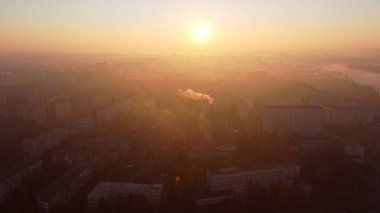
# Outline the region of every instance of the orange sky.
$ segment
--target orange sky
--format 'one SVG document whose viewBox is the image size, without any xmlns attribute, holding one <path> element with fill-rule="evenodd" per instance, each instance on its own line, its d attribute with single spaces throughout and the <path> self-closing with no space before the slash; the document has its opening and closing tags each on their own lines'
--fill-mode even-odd
<svg viewBox="0 0 380 213">
<path fill-rule="evenodd" d="M 205 2 L 198 0 L 183 2 L 164 0 L 149 1 L 143 0 L 134 2 L 118 0 L 104 1 L 98 0 L 68 1 L 47 0 L 23 1 L 19 0 L 3 0 L 0 16 L 0 52 L 33 52 L 94 53 L 172 53 L 240 51 L 261 50 L 284 51 L 334 51 L 373 50 L 380 49 L 380 1 L 374 0 L 324 0 L 316 1 L 306 0 L 302 1 L 290 0 L 275 1 L 271 0 L 264 1 L 260 0 L 214 1 Z M 200 44 L 193 39 L 191 29 L 197 20 L 203 20 L 211 23 L 211 35 L 207 42 Z"/>
</svg>

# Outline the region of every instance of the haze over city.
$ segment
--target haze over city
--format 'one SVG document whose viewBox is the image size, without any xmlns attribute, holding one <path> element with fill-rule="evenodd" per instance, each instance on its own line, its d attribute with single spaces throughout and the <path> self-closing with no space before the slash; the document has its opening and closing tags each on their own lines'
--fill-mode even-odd
<svg viewBox="0 0 380 213">
<path fill-rule="evenodd" d="M 380 1 L 374 0 L 292 0 L 180 1 L 158 0 L 153 1 L 91 0 L 1 0 L 0 5 L 0 213 L 117 213 L 121 212 L 152 213 L 235 213 L 258 212 L 281 213 L 326 213 L 380 212 L 380 14 Z"/>
</svg>

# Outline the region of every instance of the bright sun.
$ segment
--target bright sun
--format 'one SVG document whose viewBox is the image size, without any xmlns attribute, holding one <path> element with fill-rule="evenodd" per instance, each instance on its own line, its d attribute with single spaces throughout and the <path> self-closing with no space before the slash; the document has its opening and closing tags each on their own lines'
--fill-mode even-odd
<svg viewBox="0 0 380 213">
<path fill-rule="evenodd" d="M 193 29 L 193 35 L 196 41 L 202 43 L 209 39 L 210 32 L 210 27 L 208 25 L 204 24 L 196 24 Z"/>
</svg>

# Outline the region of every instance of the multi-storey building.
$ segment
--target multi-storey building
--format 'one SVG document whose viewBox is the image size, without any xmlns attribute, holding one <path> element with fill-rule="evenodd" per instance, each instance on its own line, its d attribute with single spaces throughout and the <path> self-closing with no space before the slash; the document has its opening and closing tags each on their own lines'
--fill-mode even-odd
<svg viewBox="0 0 380 213">
<path fill-rule="evenodd" d="M 4 174 L 0 179 L 0 202 L 6 198 L 12 190 L 18 187 L 22 182 L 25 178 L 29 177 L 38 172 L 41 170 L 41 161 L 39 160 L 40 161 L 27 162 L 23 162 L 19 164 L 16 165 L 9 170 L 4 173 Z"/>
<path fill-rule="evenodd" d="M 94 165 L 94 169 L 101 169 L 106 167 L 109 163 L 114 162 L 120 157 L 128 157 L 131 148 L 129 144 L 124 141 L 113 140 L 95 139 L 82 139 L 73 140 L 76 146 L 68 148 L 64 148 L 57 150 L 52 153 L 52 159 L 55 161 L 64 162 L 68 165 L 74 165 L 80 162 L 92 162 Z"/>
<path fill-rule="evenodd" d="M 25 120 L 29 120 L 33 121 L 38 125 L 40 125 L 46 122 L 47 120 L 47 112 L 46 107 L 38 107 L 36 108 L 24 110 L 19 112 L 18 115 Z"/>
<path fill-rule="evenodd" d="M 23 142 L 23 150 L 25 154 L 25 158 L 28 159 L 33 159 L 41 155 L 46 151 L 52 148 L 54 146 L 51 142 L 51 136 L 50 132 L 42 132 L 32 138 L 25 139 Z"/>
<path fill-rule="evenodd" d="M 67 101 L 63 101 L 65 102 L 57 102 L 54 106 L 55 113 L 55 117 L 58 119 L 62 119 L 70 117 L 72 114 L 72 106 L 71 102 Z"/>
<path fill-rule="evenodd" d="M 101 124 L 108 123 L 114 119 L 119 115 L 127 110 L 130 105 L 130 104 L 129 100 L 123 100 L 109 106 L 102 109 L 96 110 L 95 115 L 97 124 Z"/>
<path fill-rule="evenodd" d="M 319 136 L 321 135 L 315 136 L 311 136 L 311 137 L 299 135 L 294 137 L 297 147 L 297 148 L 301 148 L 304 150 L 311 150 L 325 147 L 332 144 L 333 142 L 333 141 L 330 137 L 326 136 Z"/>
<path fill-rule="evenodd" d="M 5 94 L 1 94 L 0 92 L 0 104 L 6 104 L 7 103 L 7 99 Z"/>
<path fill-rule="evenodd" d="M 364 147 L 358 144 L 354 143 L 344 143 L 343 146 L 344 150 L 347 155 L 362 158 L 364 158 L 364 154 L 365 150 Z"/>
<path fill-rule="evenodd" d="M 129 195 L 137 195 L 142 196 L 146 199 L 149 204 L 155 205 L 159 205 L 161 202 L 163 190 L 163 184 L 138 184 L 134 183 L 112 182 L 100 182 L 88 195 L 88 205 L 89 209 L 96 209 L 99 199 L 109 199 L 117 196 L 121 196 L 125 198 Z"/>
<path fill-rule="evenodd" d="M 265 106 L 264 113 L 263 130 L 281 133 L 297 133 L 301 134 L 310 135 L 320 133 L 322 129 L 323 113 L 321 106 L 305 105 L 288 105 L 284 106 Z"/>
<path fill-rule="evenodd" d="M 236 146 L 232 145 L 224 145 L 226 146 L 221 146 L 211 147 L 207 149 L 207 156 L 210 157 L 231 157 L 236 151 Z"/>
<path fill-rule="evenodd" d="M 37 195 L 37 203 L 41 211 L 46 212 L 50 212 L 52 208 L 60 204 L 64 204 L 64 205 L 69 203 L 73 195 L 88 181 L 92 174 L 92 166 L 88 164 L 80 164 L 65 172 L 64 174 L 51 184 L 45 188 L 39 193 Z"/>
<path fill-rule="evenodd" d="M 229 199 L 231 199 L 235 197 L 235 194 L 233 190 L 226 190 L 222 191 L 218 191 L 212 192 L 201 193 L 195 196 L 195 202 L 197 206 L 204 206 L 211 205 L 220 204 L 224 202 Z"/>
<path fill-rule="evenodd" d="M 365 124 L 369 124 L 373 123 L 375 115 L 375 110 L 374 108 L 370 106 L 365 106 L 356 105 L 352 106 L 348 106 L 330 107 L 324 107 L 324 118 L 326 123 L 341 124 L 352 125 Z"/>
<path fill-rule="evenodd" d="M 274 165 L 262 166 L 245 169 L 232 168 L 228 168 L 211 171 L 207 171 L 207 181 L 208 187 L 210 191 L 219 191 L 231 189 L 238 193 L 246 192 L 249 182 L 252 181 L 252 183 L 260 185 L 266 187 L 272 184 L 278 183 L 280 182 L 291 183 L 300 176 L 300 166 L 291 164 L 292 165 Z"/>
<path fill-rule="evenodd" d="M 23 150 L 27 156 L 24 156 L 28 159 L 32 158 L 32 159 L 37 157 L 41 155 L 47 151 L 51 149 L 60 143 L 68 136 L 77 134 L 84 130 L 91 128 L 94 124 L 94 120 L 92 115 L 86 115 L 88 116 L 83 116 L 76 119 L 68 122 L 65 124 L 50 131 L 44 132 L 39 133 L 39 134 L 32 138 L 25 139 L 23 142 Z"/>
</svg>

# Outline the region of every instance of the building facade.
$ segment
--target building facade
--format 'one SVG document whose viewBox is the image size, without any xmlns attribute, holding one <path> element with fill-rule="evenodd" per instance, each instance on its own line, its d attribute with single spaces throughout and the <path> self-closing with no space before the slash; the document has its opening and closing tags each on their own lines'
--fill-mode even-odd
<svg viewBox="0 0 380 213">
<path fill-rule="evenodd" d="M 41 171 L 41 167 L 42 163 L 39 159 L 38 161 L 28 162 L 23 162 L 13 167 L 8 171 L 6 171 L 4 176 L 0 178 L 0 202 L 4 200 L 9 194 L 11 191 L 20 186 L 21 183 L 27 178 Z"/>
<path fill-rule="evenodd" d="M 36 158 L 40 156 L 47 151 L 53 148 L 62 142 L 62 140 L 69 136 L 78 134 L 82 131 L 92 128 L 94 125 L 94 119 L 92 115 L 88 115 L 86 116 L 82 116 L 71 121 L 67 122 L 63 125 L 55 128 L 49 131 L 41 132 L 34 137 L 30 138 L 24 140 L 22 144 L 26 159 L 32 159 Z"/>
<path fill-rule="evenodd" d="M 58 119 L 62 119 L 70 117 L 72 114 L 72 105 L 70 101 L 65 101 L 63 102 L 57 102 L 54 106 L 55 113 L 55 117 Z"/>
<path fill-rule="evenodd" d="M 149 204 L 155 205 L 159 205 L 161 202 L 163 190 L 163 184 L 140 184 L 134 183 L 112 182 L 100 182 L 88 195 L 88 208 L 93 210 L 96 209 L 99 199 L 109 199 L 120 195 L 125 198 L 130 195 L 137 195 L 142 196 L 146 199 Z"/>
<path fill-rule="evenodd" d="M 356 156 L 362 158 L 364 158 L 364 154 L 365 150 L 364 147 L 358 144 L 354 143 L 345 143 L 343 146 L 345 153 L 350 156 Z"/>
<path fill-rule="evenodd" d="M 264 112 L 263 129 L 266 131 L 282 133 L 297 133 L 306 135 L 310 135 L 320 133 L 322 130 L 323 115 L 323 111 L 320 106 L 306 105 L 287 105 L 285 106 L 265 106 Z"/>
<path fill-rule="evenodd" d="M 204 193 L 200 194 L 197 196 L 195 196 L 195 204 L 198 206 L 206 206 L 211 205 L 220 204 L 224 202 L 229 199 L 233 199 L 235 196 L 235 194 L 233 190 L 226 190 L 224 191 L 220 191 Z"/>
<path fill-rule="evenodd" d="M 64 205 L 68 204 L 71 200 L 72 196 L 91 178 L 93 173 L 92 166 L 88 164 L 80 164 L 65 172 L 65 173 L 51 184 L 38 193 L 36 198 L 39 209 L 43 212 L 49 212 L 55 207 L 60 204 L 64 204 Z"/>
<path fill-rule="evenodd" d="M 358 106 L 354 105 L 356 106 L 350 106 L 328 107 L 324 107 L 324 119 L 326 123 L 338 124 L 353 125 L 361 125 L 370 124 L 374 122 L 375 113 L 375 109 L 373 107 L 369 106 Z"/>
<path fill-rule="evenodd" d="M 300 176 L 300 166 L 291 164 L 292 165 L 271 165 L 246 169 L 230 168 L 221 169 L 213 171 L 207 171 L 207 181 L 208 187 L 210 191 L 219 191 L 232 189 L 237 193 L 246 192 L 249 182 L 251 181 L 256 184 L 266 187 L 272 184 L 275 184 L 281 182 L 291 183 Z"/>
</svg>

